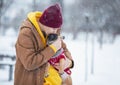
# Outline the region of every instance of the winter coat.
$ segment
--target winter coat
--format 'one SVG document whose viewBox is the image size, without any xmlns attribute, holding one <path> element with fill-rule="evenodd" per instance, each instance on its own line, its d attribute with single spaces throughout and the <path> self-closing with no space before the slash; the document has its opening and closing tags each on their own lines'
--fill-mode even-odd
<svg viewBox="0 0 120 85">
<path fill-rule="evenodd" d="M 45 39 L 41 31 L 41 30 L 34 28 L 39 26 L 37 20 L 37 18 L 40 18 L 41 14 L 40 12 L 35 12 L 28 14 L 28 18 L 25 20 L 23 22 L 20 28 L 20 30 L 17 41 L 16 42 L 15 49 L 16 47 L 16 59 L 15 70 L 14 81 L 14 85 L 43 85 L 44 80 L 44 76 L 45 70 L 47 66 L 47 62 L 50 58 L 52 56 L 55 54 L 55 49 L 52 47 L 48 46 L 46 47 L 45 43 L 46 45 Z M 72 60 L 73 59 L 69 56 L 70 54 L 66 47 L 65 43 L 63 41 L 62 46 L 64 48 L 65 52 L 68 56 L 67 57 Z"/>
</svg>

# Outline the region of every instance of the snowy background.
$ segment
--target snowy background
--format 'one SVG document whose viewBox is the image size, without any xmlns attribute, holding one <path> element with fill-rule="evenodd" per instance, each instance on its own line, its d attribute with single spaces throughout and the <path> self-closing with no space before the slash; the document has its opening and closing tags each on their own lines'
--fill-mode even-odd
<svg viewBox="0 0 120 85">
<path fill-rule="evenodd" d="M 120 0 L 0 0 L 0 55 L 4 56 L 8 56 L 3 59 L 0 57 L 0 64 L 5 64 L 3 63 L 11 64 L 14 66 L 15 63 L 15 58 L 14 60 L 15 52 L 15 44 L 18 34 L 20 24 L 27 15 L 27 13 L 33 11 L 37 11 L 35 10 L 41 11 L 47 7 L 51 4 L 58 2 L 60 3 L 63 9 L 64 24 L 63 25 L 63 35 L 65 35 L 65 41 L 73 57 L 75 64 L 74 68 L 72 69 L 72 73 L 73 85 L 120 85 L 120 35 L 120 4 Z M 10 81 L 8 80 L 10 76 L 9 75 L 9 67 L 7 66 L 0 66 L 0 85 L 13 85 L 14 79 L 14 67 L 13 68 L 12 80 Z"/>
</svg>

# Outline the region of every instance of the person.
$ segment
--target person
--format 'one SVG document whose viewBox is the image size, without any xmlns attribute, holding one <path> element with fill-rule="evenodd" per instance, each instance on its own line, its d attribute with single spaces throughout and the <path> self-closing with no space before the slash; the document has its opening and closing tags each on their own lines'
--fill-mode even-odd
<svg viewBox="0 0 120 85">
<path fill-rule="evenodd" d="M 59 4 L 58 3 L 50 6 L 43 11 L 43 13 L 39 11 L 33 12 L 28 13 L 27 18 L 25 19 L 20 27 L 19 34 L 15 45 L 16 51 L 16 60 L 14 76 L 14 85 L 65 85 L 65 84 L 72 85 L 72 79 L 70 75 L 66 80 L 64 84 L 61 83 L 60 76 L 59 78 L 59 74 L 51 65 L 49 69 L 48 66 L 48 60 L 53 56 L 54 56 L 57 51 L 61 48 L 63 48 L 66 55 L 65 66 L 64 68 L 73 68 L 74 64 L 73 57 L 72 59 L 71 54 L 67 48 L 67 47 L 64 41 L 59 37 L 50 45 L 46 45 L 46 36 L 48 36 L 50 34 L 60 34 L 61 27 L 63 23 L 62 13 L 61 12 L 61 8 Z M 52 78 L 56 78 L 58 79 L 57 83 L 60 83 L 58 84 L 46 84 L 46 80 L 56 80 L 54 79 L 49 79 L 51 78 L 50 76 L 53 75 L 54 73 L 54 77 Z M 47 69 L 51 72 L 49 76 L 48 77 L 45 77 L 45 70 Z M 60 67 L 59 63 L 56 63 L 55 66 L 58 69 L 60 69 Z"/>
</svg>

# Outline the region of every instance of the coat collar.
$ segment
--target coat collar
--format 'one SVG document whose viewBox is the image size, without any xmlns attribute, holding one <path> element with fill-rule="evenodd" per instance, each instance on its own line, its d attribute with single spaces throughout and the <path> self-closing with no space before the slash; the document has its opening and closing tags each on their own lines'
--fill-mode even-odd
<svg viewBox="0 0 120 85">
<path fill-rule="evenodd" d="M 30 21 L 35 27 L 41 38 L 44 44 L 45 47 L 46 45 L 46 41 L 43 34 L 37 21 L 38 18 L 39 20 L 40 16 L 41 18 L 42 12 L 37 12 L 39 11 L 35 12 L 30 12 L 27 16 Z"/>
</svg>

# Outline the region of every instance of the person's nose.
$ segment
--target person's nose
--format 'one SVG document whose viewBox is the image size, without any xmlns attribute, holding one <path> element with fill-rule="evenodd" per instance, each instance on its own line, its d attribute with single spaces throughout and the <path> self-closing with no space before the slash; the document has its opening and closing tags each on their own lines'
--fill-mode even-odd
<svg viewBox="0 0 120 85">
<path fill-rule="evenodd" d="M 53 33 L 57 33 L 57 30 L 55 29 L 54 28 Z"/>
</svg>

